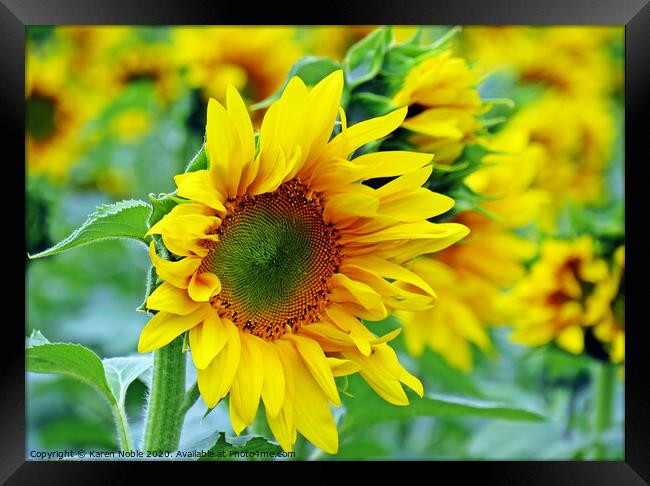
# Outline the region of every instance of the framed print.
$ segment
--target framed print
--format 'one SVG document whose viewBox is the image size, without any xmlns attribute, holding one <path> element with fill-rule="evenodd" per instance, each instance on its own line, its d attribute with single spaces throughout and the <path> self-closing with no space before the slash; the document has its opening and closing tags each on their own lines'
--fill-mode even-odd
<svg viewBox="0 0 650 486">
<path fill-rule="evenodd" d="M 318 20 L 263 9 L 255 13 L 196 2 L 160 2 L 153 10 L 142 5 L 2 0 L 3 127 L 20 151 L 6 161 L 11 177 L 24 178 L 24 215 L 12 208 L 16 199 L 8 195 L 5 211 L 25 225 L 24 245 L 15 243 L 24 258 L 24 336 L 11 320 L 4 376 L 2 478 L 10 483 L 125 481 L 140 463 L 263 463 L 258 467 L 335 467 L 344 463 L 401 461 L 420 467 L 441 467 L 460 478 L 524 484 L 645 484 L 650 480 L 648 424 L 648 360 L 642 330 L 640 286 L 624 283 L 642 270 L 641 202 L 627 202 L 647 154 L 644 139 L 650 11 L 643 1 L 552 3 L 422 5 L 414 3 L 331 6 Z"/>
</svg>

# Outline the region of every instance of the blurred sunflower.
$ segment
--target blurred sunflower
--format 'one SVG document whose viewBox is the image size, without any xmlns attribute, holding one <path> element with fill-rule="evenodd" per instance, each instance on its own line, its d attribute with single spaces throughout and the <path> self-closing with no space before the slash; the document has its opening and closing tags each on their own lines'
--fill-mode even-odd
<svg viewBox="0 0 650 486">
<path fill-rule="evenodd" d="M 539 171 L 535 185 L 555 195 L 556 206 L 560 206 L 566 199 L 582 203 L 594 202 L 603 196 L 603 179 L 604 169 L 611 154 L 615 131 L 615 127 L 611 112 L 604 101 L 598 98 L 590 99 L 573 99 L 549 93 L 535 102 L 525 106 L 513 116 L 509 123 L 512 128 L 526 133 L 530 143 L 543 151 L 543 170 Z"/>
<path fill-rule="evenodd" d="M 48 56 L 43 58 L 34 54 L 27 56 L 26 79 L 26 149 L 28 170 L 32 174 L 45 174 L 53 180 L 61 181 L 65 179 L 71 166 L 75 163 L 83 148 L 80 132 L 92 112 L 93 98 L 89 93 L 87 98 L 78 86 L 71 84 L 66 68 L 67 62 L 63 56 Z"/>
<path fill-rule="evenodd" d="M 466 144 L 475 140 L 475 133 L 482 127 L 476 116 L 486 111 L 486 107 L 480 98 L 477 90 L 478 78 L 477 74 L 471 70 L 464 59 L 452 56 L 451 51 L 446 51 L 423 61 L 408 73 L 400 89 L 393 97 L 393 103 L 397 106 L 408 106 L 409 110 L 402 127 L 414 133 L 410 140 L 420 150 L 435 154 L 437 163 L 449 163 L 457 159 Z"/>
<path fill-rule="evenodd" d="M 595 297 L 587 318 L 591 322 L 597 323 L 594 329 L 594 336 L 607 346 L 611 361 L 615 363 L 622 363 L 625 359 L 625 290 L 624 283 L 625 249 L 623 245 L 615 251 L 609 278 L 598 284 L 594 290 Z"/>
<path fill-rule="evenodd" d="M 406 114 L 406 108 L 347 127 L 344 111 L 339 109 L 343 86 L 343 73 L 337 70 L 310 90 L 296 76 L 289 81 L 280 99 L 271 105 L 262 122 L 257 156 L 251 120 L 236 88 L 227 89 L 227 110 L 214 100 L 209 101 L 206 134 L 209 169 L 175 176 L 179 196 L 186 198 L 148 232 L 161 235 L 166 248 L 179 258 L 172 262 L 159 257 L 152 241 L 150 256 L 163 283 L 150 295 L 146 306 L 159 311 L 143 329 L 139 343 L 141 353 L 159 349 L 187 330 L 201 395 L 210 408 L 229 393 L 231 422 L 237 435 L 254 420 L 261 396 L 269 426 L 284 450 L 291 450 L 298 431 L 319 448 L 332 454 L 339 448 L 336 427 L 329 405 L 341 405 L 334 378 L 358 372 L 381 397 L 397 406 L 409 404 L 401 382 L 423 395 L 422 383 L 404 369 L 387 343 L 399 330 L 382 337 L 374 336 L 359 319 L 374 321 L 386 318 L 389 309 L 423 309 L 433 304 L 434 291 L 403 264 L 417 256 L 445 248 L 468 234 L 467 228 L 455 223 L 433 224 L 426 219 L 450 210 L 454 200 L 421 187 L 431 173 L 431 155 L 407 152 L 377 152 L 346 160 L 356 149 L 397 129 Z M 365 178 L 398 177 L 377 190 L 358 183 Z M 341 118 L 341 132 L 330 140 L 338 112 Z"/>
<path fill-rule="evenodd" d="M 526 83 L 539 83 L 565 95 L 582 97 L 599 96 L 611 90 L 620 79 L 621 66 L 614 62 L 608 50 L 608 45 L 614 36 L 621 33 L 621 28 L 611 27 L 572 27 L 534 28 L 506 26 L 474 27 L 463 28 L 463 38 L 468 56 L 477 61 L 484 69 L 491 69 L 509 67 L 516 71 L 521 82 Z M 508 45 L 507 50 L 502 47 Z"/>
<path fill-rule="evenodd" d="M 230 83 L 241 93 L 247 101 L 259 101 L 269 96 L 281 87 L 291 67 L 303 53 L 295 38 L 295 28 L 283 27 L 183 27 L 174 29 L 172 33 L 176 61 L 187 70 L 187 80 L 191 86 L 202 90 L 205 99 L 214 98 L 222 102 L 226 96 L 226 88 Z"/>
<path fill-rule="evenodd" d="M 530 187 L 539 169 L 540 150 L 527 145 L 522 133 L 506 129 L 495 137 L 482 142 L 494 152 L 484 156 L 484 166 L 464 179 L 465 184 L 476 193 L 488 197 L 481 205 L 490 215 L 473 210 L 460 212 L 451 220 L 471 228 L 472 234 L 462 242 L 436 254 L 435 260 L 430 257 L 419 258 L 410 268 L 429 284 L 435 286 L 439 299 L 435 307 L 417 312 L 398 311 L 397 316 L 404 324 L 405 342 L 410 353 L 418 357 L 426 345 L 441 355 L 451 365 L 467 372 L 472 368 L 471 343 L 488 353 L 493 349 L 485 326 L 503 324 L 507 318 L 497 304 L 501 291 L 517 282 L 525 273 L 523 262 L 535 256 L 536 246 L 533 242 L 516 235 L 511 231 L 529 224 L 536 219 L 548 203 L 548 195 L 544 192 Z"/>
<path fill-rule="evenodd" d="M 472 343 L 485 352 L 492 352 L 492 344 L 477 311 L 477 307 L 490 299 L 490 295 L 481 293 L 482 282 L 472 278 L 472 274 L 461 275 L 457 270 L 438 260 L 428 257 L 424 257 L 416 260 L 409 268 L 427 283 L 435 286 L 438 299 L 436 306 L 416 312 L 396 311 L 395 315 L 404 324 L 404 336 L 407 349 L 411 355 L 419 357 L 427 346 L 440 355 L 451 365 L 467 373 L 472 369 L 473 361 L 471 349 Z M 493 286 L 488 285 L 488 290 L 492 290 Z"/>
<path fill-rule="evenodd" d="M 539 346 L 553 341 L 561 348 L 575 354 L 582 353 L 585 348 L 585 333 L 587 328 L 594 326 L 604 334 L 610 322 L 610 316 L 608 312 L 613 296 L 610 289 L 614 287 L 606 261 L 595 256 L 593 240 L 588 236 L 583 236 L 573 241 L 547 240 L 542 243 L 540 259 L 533 265 L 530 274 L 515 287 L 512 293 L 503 299 L 513 318 L 515 326 L 512 336 L 513 341 L 528 346 Z"/>
<path fill-rule="evenodd" d="M 59 37 L 68 42 L 71 55 L 70 69 L 85 83 L 104 93 L 108 103 L 126 87 L 138 82 L 151 83 L 159 100 L 164 103 L 175 99 L 180 93 L 181 86 L 179 73 L 174 62 L 174 47 L 167 37 L 163 35 L 164 31 L 156 30 L 146 30 L 123 26 L 83 27 L 74 27 L 60 28 Z"/>
<path fill-rule="evenodd" d="M 54 30 L 56 41 L 67 51 L 69 59 L 68 67 L 77 78 L 87 78 L 91 81 L 97 81 L 95 72 L 101 69 L 100 66 L 108 61 L 107 54 L 117 45 L 130 35 L 130 27 L 120 26 L 59 26 Z"/>
</svg>

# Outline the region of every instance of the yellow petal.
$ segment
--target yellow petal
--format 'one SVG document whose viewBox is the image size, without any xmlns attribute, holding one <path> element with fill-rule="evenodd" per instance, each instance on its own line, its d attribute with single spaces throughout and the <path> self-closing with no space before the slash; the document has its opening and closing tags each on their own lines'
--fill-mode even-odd
<svg viewBox="0 0 650 486">
<path fill-rule="evenodd" d="M 271 416 L 268 407 L 265 411 L 268 424 L 274 436 L 282 448 L 286 452 L 291 452 L 293 443 L 295 442 L 295 425 L 293 419 L 293 410 L 292 406 L 285 405 L 278 413 L 276 416 Z"/>
<path fill-rule="evenodd" d="M 277 163 L 280 151 L 284 153 L 287 158 L 293 157 L 296 147 L 301 146 L 303 156 L 308 148 L 307 121 L 313 114 L 309 112 L 308 91 L 304 83 L 298 76 L 294 76 L 289 81 L 282 94 L 281 98 L 272 105 L 265 115 L 260 132 L 260 166 L 258 178 L 267 177 L 271 173 L 272 167 L 276 167 L 273 171 L 277 173 Z M 302 158 L 296 162 L 302 166 Z M 287 174 L 286 168 L 283 175 Z"/>
<path fill-rule="evenodd" d="M 423 153 L 400 151 L 382 151 L 362 155 L 353 159 L 352 162 L 362 167 L 362 179 L 382 177 L 394 177 L 409 173 L 421 168 L 430 163 L 434 155 Z"/>
<path fill-rule="evenodd" d="M 208 313 L 202 324 L 191 329 L 189 333 L 189 341 L 192 357 L 196 367 L 199 369 L 205 369 L 210 363 L 222 350 L 226 344 L 228 335 L 225 327 L 222 323 L 216 311 L 213 311 Z"/>
<path fill-rule="evenodd" d="M 407 114 L 407 107 L 403 107 L 383 116 L 363 121 L 351 126 L 346 130 L 337 135 L 330 143 L 336 150 L 338 155 L 345 158 L 349 154 L 369 142 L 383 137 L 392 132 L 400 126 Z"/>
<path fill-rule="evenodd" d="M 350 338 L 363 355 L 369 356 L 371 352 L 370 340 L 375 338 L 355 317 L 344 310 L 340 305 L 333 304 L 327 307 L 326 313 L 329 318 L 340 328 L 347 332 Z"/>
<path fill-rule="evenodd" d="M 336 377 L 348 376 L 359 371 L 359 366 L 355 363 L 353 361 L 331 357 L 327 357 L 327 361 L 329 365 L 333 375 Z"/>
<path fill-rule="evenodd" d="M 424 188 L 418 188 L 409 193 L 405 193 L 399 198 L 394 199 L 389 202 L 382 202 L 379 211 L 382 215 L 391 216 L 401 221 L 413 222 L 431 218 L 447 212 L 454 206 L 455 202 L 452 198 L 436 193 Z"/>
<path fill-rule="evenodd" d="M 168 282 L 178 288 L 185 289 L 188 287 L 191 277 L 198 268 L 201 262 L 201 258 L 197 257 L 188 257 L 176 262 L 172 262 L 159 257 L 156 252 L 154 242 L 152 241 L 149 248 L 150 257 L 158 275 L 161 279 Z"/>
<path fill-rule="evenodd" d="M 198 324 L 203 320 L 206 315 L 206 308 L 204 306 L 189 314 L 184 316 L 173 314 L 166 312 L 159 312 L 149 320 L 141 332 L 138 345 L 138 351 L 144 353 L 156 350 L 168 344 L 177 337 Z"/>
<path fill-rule="evenodd" d="M 233 410 L 245 426 L 250 425 L 255 418 L 260 399 L 265 370 L 259 343 L 261 339 L 248 333 L 244 332 L 241 335 L 241 355 L 239 372 L 235 374 L 230 392 L 230 402 L 231 418 Z M 243 428 L 236 429 L 235 432 L 240 433 Z M 236 427 L 235 421 L 232 427 Z"/>
<path fill-rule="evenodd" d="M 212 297 L 221 291 L 221 284 L 219 278 L 214 274 L 207 272 L 203 273 L 195 272 L 192 277 L 189 284 L 188 289 L 189 296 L 194 300 L 198 302 L 207 302 Z"/>
<path fill-rule="evenodd" d="M 578 326 L 569 326 L 557 335 L 556 340 L 558 346 L 574 354 L 580 354 L 584 349 L 584 335 L 582 329 Z"/>
<path fill-rule="evenodd" d="M 375 215 L 379 207 L 379 200 L 376 195 L 369 193 L 349 193 L 347 192 L 328 197 L 323 214 L 323 220 L 327 223 L 331 223 L 337 226 L 346 219 L 351 218 L 371 217 Z M 358 187 L 367 187 L 360 185 Z"/>
<path fill-rule="evenodd" d="M 241 418 L 238 410 L 234 404 L 233 394 L 231 389 L 229 404 L 229 413 L 233 429 L 238 437 L 248 424 Z"/>
<path fill-rule="evenodd" d="M 247 110 L 244 102 L 238 91 L 230 84 L 227 89 L 227 109 L 232 119 L 234 128 L 239 138 L 242 160 L 245 166 L 253 161 L 255 154 L 255 149 L 254 132 L 250 117 Z"/>
<path fill-rule="evenodd" d="M 178 195 L 203 204 L 218 211 L 225 212 L 225 206 L 223 205 L 224 197 L 214 185 L 212 177 L 208 170 L 201 170 L 197 171 L 176 175 L 174 179 L 178 188 Z"/>
<path fill-rule="evenodd" d="M 334 288 L 331 290 L 332 301 L 337 302 L 352 302 L 357 303 L 366 309 L 375 311 L 380 315 L 385 316 L 387 313 L 381 296 L 373 289 L 367 285 L 353 280 L 341 273 L 337 273 L 331 277 L 331 281 Z"/>
<path fill-rule="evenodd" d="M 394 199 L 400 199 L 405 192 L 409 192 L 422 186 L 430 176 L 432 172 L 432 167 L 428 166 L 403 175 L 391 181 L 377 189 L 377 194 L 381 199 L 384 204 L 386 204 Z"/>
<path fill-rule="evenodd" d="M 309 105 L 308 110 L 310 116 L 307 117 L 307 131 L 309 139 L 305 148 L 307 160 L 313 160 L 325 147 L 332 133 L 337 114 L 339 110 L 343 87 L 343 70 L 337 70 L 327 76 L 311 89 L 308 98 Z"/>
<path fill-rule="evenodd" d="M 325 354 L 317 342 L 311 339 L 293 334 L 287 334 L 287 339 L 293 341 L 300 355 L 318 384 L 322 389 L 330 402 L 337 407 L 341 405 L 340 399 L 333 376 L 326 360 Z"/>
<path fill-rule="evenodd" d="M 190 256 L 193 252 L 203 257 L 208 253 L 208 249 L 203 246 L 202 240 L 215 240 L 216 236 L 209 233 L 219 225 L 221 221 L 220 218 L 201 215 L 182 215 L 163 219 L 164 223 L 160 230 L 165 246 L 176 255 L 185 256 Z"/>
<path fill-rule="evenodd" d="M 205 369 L 197 369 L 197 380 L 199 390 L 208 408 L 213 408 L 218 402 L 222 398 L 229 392 L 234 377 L 239 367 L 241 350 L 240 333 L 239 329 L 229 320 L 222 319 L 222 323 L 226 329 L 227 335 L 227 342 L 223 349 Z"/>
<path fill-rule="evenodd" d="M 291 364 L 296 388 L 294 408 L 295 423 L 298 431 L 317 447 L 330 454 L 335 454 L 338 450 L 338 436 L 334 419 L 325 395 L 323 391 L 307 368 L 295 349 L 287 343 L 280 343 L 283 348 L 283 353 Z M 285 336 L 277 341 L 284 341 Z"/>
<path fill-rule="evenodd" d="M 466 125 L 468 121 L 461 111 L 457 110 L 429 109 L 416 116 L 410 118 L 402 124 L 403 127 L 414 132 L 419 133 L 433 137 L 444 138 L 455 140 L 461 140 L 465 134 L 460 127 Z"/>
<path fill-rule="evenodd" d="M 163 282 L 160 286 L 155 289 L 147 299 L 146 308 L 173 313 L 179 315 L 187 315 L 201 307 L 201 303 L 193 301 L 185 290 L 176 287 L 167 282 Z"/>
<path fill-rule="evenodd" d="M 266 410 L 266 415 L 269 426 L 273 434 L 284 450 L 288 452 L 292 450 L 292 446 L 296 439 L 296 430 L 294 418 L 295 385 L 294 380 L 291 362 L 283 353 L 283 344 L 279 342 L 273 344 L 283 367 L 285 379 L 285 399 L 279 413 L 275 416 L 270 415 L 268 407 Z"/>
<path fill-rule="evenodd" d="M 346 263 L 366 269 L 375 273 L 382 277 L 410 284 L 420 289 L 430 296 L 435 297 L 435 293 L 428 283 L 412 271 L 400 265 L 391 262 L 383 258 L 371 256 L 366 256 L 362 257 L 349 258 Z"/>
<path fill-rule="evenodd" d="M 367 234 L 358 235 L 352 234 L 345 234 L 340 237 L 343 243 L 351 242 L 360 243 L 371 243 L 387 241 L 402 240 L 427 239 L 443 239 L 461 232 L 461 228 L 466 228 L 456 223 L 441 223 L 437 224 L 426 221 L 420 222 L 398 224 L 394 226 Z"/>
<path fill-rule="evenodd" d="M 423 236 L 421 240 L 417 239 L 412 241 L 408 241 L 396 247 L 382 250 L 381 254 L 385 257 L 397 262 L 404 262 L 418 256 L 439 251 L 455 243 L 465 237 L 469 232 L 469 228 L 463 225 L 455 223 L 441 223 L 437 225 L 446 227 L 444 228 L 438 228 L 435 233 L 430 234 L 429 237 Z"/>
<path fill-rule="evenodd" d="M 394 351 L 386 344 L 373 345 L 373 353 L 367 357 L 363 356 L 356 352 L 342 352 L 343 357 L 356 362 L 360 368 L 359 372 L 371 387 L 383 398 L 390 403 L 397 405 L 408 405 L 408 399 L 399 382 L 404 383 L 416 392 L 419 396 L 423 396 L 423 388 L 421 382 L 401 366 Z"/>
<path fill-rule="evenodd" d="M 180 203 L 175 206 L 155 224 L 148 231 L 145 236 L 148 236 L 154 234 L 162 234 L 163 228 L 169 220 L 175 219 L 179 217 L 188 216 L 203 216 L 214 217 L 215 213 L 213 209 L 199 203 Z"/>
<path fill-rule="evenodd" d="M 262 397 L 268 415 L 277 416 L 285 400 L 285 389 L 286 389 L 284 368 L 277 353 L 276 347 L 271 343 L 260 341 L 260 349 L 264 366 L 264 380 L 262 388 Z"/>
</svg>

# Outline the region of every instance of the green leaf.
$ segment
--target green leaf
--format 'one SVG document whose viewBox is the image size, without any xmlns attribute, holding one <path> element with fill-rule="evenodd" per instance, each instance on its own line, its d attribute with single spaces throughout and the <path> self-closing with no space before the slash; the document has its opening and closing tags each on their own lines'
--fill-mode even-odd
<svg viewBox="0 0 650 486">
<path fill-rule="evenodd" d="M 224 432 L 220 432 L 217 441 L 208 449 L 213 457 L 203 457 L 198 460 L 205 461 L 246 459 L 259 460 L 266 460 L 282 456 L 282 450 L 280 446 L 270 442 L 265 438 L 258 436 L 240 436 L 236 438 L 229 438 L 227 442 Z M 184 450 L 191 451 L 191 447 Z"/>
<path fill-rule="evenodd" d="M 57 450 L 74 448 L 108 450 L 116 450 L 118 446 L 114 432 L 109 422 L 102 421 L 95 417 L 93 419 L 83 418 L 72 418 L 62 417 L 54 421 L 49 422 L 40 427 L 39 434 L 39 441 L 45 449 L 59 449 Z"/>
<path fill-rule="evenodd" d="M 325 57 L 307 56 L 302 58 L 294 64 L 290 70 L 284 83 L 281 88 L 269 97 L 249 107 L 250 110 L 256 110 L 268 107 L 275 101 L 279 99 L 289 81 L 292 77 L 297 76 L 301 78 L 307 86 L 313 86 L 333 72 L 341 68 L 340 63 Z"/>
<path fill-rule="evenodd" d="M 353 441 L 344 441 L 341 443 L 339 451 L 334 458 L 337 460 L 345 459 L 356 460 L 380 459 L 388 456 L 390 452 L 388 448 L 377 441 L 369 438 L 360 438 Z"/>
<path fill-rule="evenodd" d="M 354 394 L 358 398 L 346 400 L 347 413 L 341 426 L 341 430 L 351 431 L 360 430 L 372 425 L 391 420 L 402 420 L 427 416 L 450 416 L 471 417 L 530 422 L 543 422 L 546 418 L 537 412 L 515 406 L 488 401 L 450 396 L 439 394 L 430 394 L 421 399 L 412 393 L 408 393 L 410 404 L 406 406 L 397 406 L 390 404 L 379 397 L 364 383 L 359 383 L 358 378 L 354 377 L 356 385 Z"/>
<path fill-rule="evenodd" d="M 26 370 L 30 372 L 55 374 L 67 376 L 73 378 L 89 385 L 101 393 L 112 406 L 117 403 L 106 378 L 102 362 L 96 354 L 87 348 L 78 344 L 50 343 L 43 343 L 43 335 L 34 333 L 26 342 Z"/>
<path fill-rule="evenodd" d="M 145 361 L 132 361 L 128 358 L 116 358 L 112 360 L 106 360 L 107 367 L 93 351 L 78 344 L 56 343 L 49 343 L 37 330 L 26 341 L 26 370 L 30 372 L 63 375 L 77 380 L 88 385 L 96 390 L 108 401 L 114 416 L 119 439 L 123 450 L 131 450 L 131 445 L 126 414 L 124 408 L 124 399 L 129 384 L 151 366 L 151 360 L 145 368 Z"/>
<path fill-rule="evenodd" d="M 345 70 L 347 83 L 351 89 L 373 78 L 381 69 L 385 55 L 392 40 L 392 34 L 390 30 L 382 26 L 352 46 L 348 51 L 344 59 L 343 64 Z"/>
<path fill-rule="evenodd" d="M 105 359 L 102 361 L 108 385 L 116 398 L 119 406 L 123 408 L 127 390 L 130 384 L 151 367 L 153 363 L 151 356 L 136 356 L 134 357 L 121 357 Z"/>
<path fill-rule="evenodd" d="M 58 253 L 99 241 L 110 239 L 132 239 L 146 244 L 145 235 L 147 228 L 147 221 L 152 210 L 151 205 L 139 200 L 128 200 L 98 207 L 95 213 L 91 214 L 85 222 L 69 236 L 54 246 L 42 252 L 32 255 L 28 255 L 30 259 L 40 258 Z"/>
</svg>

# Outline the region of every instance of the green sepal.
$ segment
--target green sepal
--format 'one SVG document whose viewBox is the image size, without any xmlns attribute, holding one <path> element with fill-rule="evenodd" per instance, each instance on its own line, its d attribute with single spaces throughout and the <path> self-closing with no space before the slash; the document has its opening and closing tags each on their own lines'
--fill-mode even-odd
<svg viewBox="0 0 650 486">
<path fill-rule="evenodd" d="M 385 96 L 369 92 L 356 92 L 351 97 L 346 112 L 347 117 L 350 124 L 376 117 L 383 116 L 397 109 L 393 104 L 391 99 Z"/>
<path fill-rule="evenodd" d="M 161 283 L 158 277 L 154 266 L 150 265 L 147 275 L 145 290 L 145 294 L 144 299 L 140 306 L 136 308 L 136 311 L 141 312 L 150 312 L 146 305 L 147 299 L 160 284 Z"/>
<path fill-rule="evenodd" d="M 198 171 L 199 170 L 204 170 L 208 169 L 208 162 L 207 153 L 205 149 L 205 142 L 199 150 L 188 164 L 185 170 L 185 173 Z"/>
<path fill-rule="evenodd" d="M 179 199 L 171 194 L 161 193 L 157 195 L 150 193 L 149 198 L 153 209 L 147 223 L 149 229 L 163 218 L 167 214 L 179 203 Z"/>
<path fill-rule="evenodd" d="M 376 30 L 352 46 L 347 52 L 343 61 L 343 65 L 346 77 L 346 83 L 350 89 L 353 89 L 361 84 L 370 80 L 375 77 L 382 67 L 386 53 L 393 39 L 391 28 L 381 27 Z"/>
</svg>

